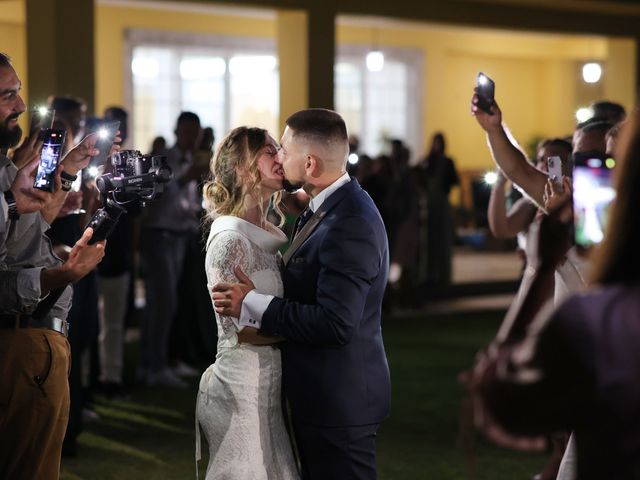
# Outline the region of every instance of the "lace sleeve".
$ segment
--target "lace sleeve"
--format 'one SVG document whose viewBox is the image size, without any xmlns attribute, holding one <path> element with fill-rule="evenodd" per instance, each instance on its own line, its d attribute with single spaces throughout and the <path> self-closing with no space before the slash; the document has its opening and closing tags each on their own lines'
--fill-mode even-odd
<svg viewBox="0 0 640 480">
<path fill-rule="evenodd" d="M 239 266 L 246 275 L 251 276 L 255 269 L 252 259 L 252 251 L 250 243 L 247 238 L 236 232 L 232 231 L 224 231 L 215 235 L 208 245 L 207 252 L 207 263 L 206 268 L 210 289 L 215 283 L 222 282 L 227 282 L 234 283 L 239 281 L 234 272 L 234 267 Z M 232 317 L 222 316 L 216 313 L 216 316 L 225 334 L 229 334 L 233 331 L 234 333 L 243 329 L 238 324 L 238 318 Z"/>
<path fill-rule="evenodd" d="M 211 268 L 216 280 L 214 281 L 231 282 L 237 282 L 238 280 L 234 272 L 235 266 L 240 266 L 244 273 L 248 275 L 252 274 L 251 248 L 250 243 L 246 237 L 233 231 L 224 231 L 217 234 L 212 240 L 208 248 L 209 252 L 209 263 L 208 267 Z"/>
</svg>

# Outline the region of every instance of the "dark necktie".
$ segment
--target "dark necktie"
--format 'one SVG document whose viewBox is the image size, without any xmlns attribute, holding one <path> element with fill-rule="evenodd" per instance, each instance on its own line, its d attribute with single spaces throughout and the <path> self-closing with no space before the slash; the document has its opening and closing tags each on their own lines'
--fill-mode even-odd
<svg viewBox="0 0 640 480">
<path fill-rule="evenodd" d="M 307 222 L 311 217 L 313 214 L 313 212 L 308 206 L 301 214 L 298 218 L 296 222 L 295 234 L 294 236 L 298 234 L 302 229 Z"/>
</svg>

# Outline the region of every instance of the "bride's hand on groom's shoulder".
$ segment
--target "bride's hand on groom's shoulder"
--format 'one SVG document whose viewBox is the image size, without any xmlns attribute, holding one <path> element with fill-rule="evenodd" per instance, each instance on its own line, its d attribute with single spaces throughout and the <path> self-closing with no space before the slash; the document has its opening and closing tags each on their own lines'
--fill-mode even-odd
<svg viewBox="0 0 640 480">
<path fill-rule="evenodd" d="M 248 292 L 254 289 L 255 285 L 251 280 L 242 270 L 240 266 L 235 266 L 234 271 L 239 281 L 238 283 L 220 282 L 215 284 L 212 288 L 212 297 L 214 301 L 214 305 L 215 311 L 221 315 L 239 318 L 241 311 L 243 301 Z"/>
</svg>

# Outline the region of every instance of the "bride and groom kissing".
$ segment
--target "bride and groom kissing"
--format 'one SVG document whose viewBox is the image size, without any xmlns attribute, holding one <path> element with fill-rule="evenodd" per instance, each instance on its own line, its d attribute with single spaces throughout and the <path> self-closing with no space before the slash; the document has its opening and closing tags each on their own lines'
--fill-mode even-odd
<svg viewBox="0 0 640 480">
<path fill-rule="evenodd" d="M 372 200 L 345 171 L 349 149 L 346 125 L 338 113 L 323 109 L 307 109 L 288 117 L 280 148 L 265 129 L 236 127 L 222 141 L 211 163 L 212 178 L 203 191 L 211 222 L 205 265 L 218 325 L 218 350 L 215 362 L 202 374 L 196 406 L 196 425 L 203 430 L 210 449 L 206 479 L 376 479 L 375 440 L 379 423 L 389 415 L 390 377 L 381 334 L 381 305 L 388 274 L 388 244 L 383 222 Z M 270 203 L 277 212 L 282 188 L 291 192 L 303 187 L 311 199 L 308 209 L 300 216 L 292 244 L 282 258 L 277 250 L 288 240 L 282 231 L 266 219 Z M 196 457 L 200 457 L 198 433 Z"/>
</svg>

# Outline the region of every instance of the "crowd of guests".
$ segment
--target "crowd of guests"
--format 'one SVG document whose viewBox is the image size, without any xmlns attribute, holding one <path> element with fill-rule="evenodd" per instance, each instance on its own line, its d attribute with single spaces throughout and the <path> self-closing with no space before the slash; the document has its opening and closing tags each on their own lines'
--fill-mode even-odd
<svg viewBox="0 0 640 480">
<path fill-rule="evenodd" d="M 502 445 L 520 449 L 551 449 L 550 459 L 536 478 L 565 480 L 598 478 L 635 479 L 640 471 L 640 428 L 637 415 L 640 399 L 637 395 L 640 363 L 636 342 L 640 339 L 638 293 L 639 269 L 633 244 L 639 226 L 635 210 L 638 193 L 640 154 L 640 117 L 637 109 L 626 122 L 624 108 L 608 101 L 593 104 L 593 118 L 577 126 L 569 142 L 561 139 L 547 139 L 539 145 L 535 164 L 530 163 L 508 130 L 496 101 L 487 113 L 478 107 L 478 97 L 474 94 L 471 105 L 472 113 L 485 131 L 491 152 L 499 170 L 498 180 L 493 188 L 489 210 L 491 231 L 498 237 L 521 236 L 520 244 L 525 252 L 526 264 L 520 289 L 496 336 L 478 356 L 472 371 L 463 377 L 470 387 L 475 423 L 489 438 Z M 574 242 L 572 193 L 574 164 L 598 158 L 610 168 L 615 164 L 614 185 L 617 195 L 609 214 L 610 221 L 601 247 L 584 247 Z M 508 178 L 525 196 L 506 207 L 505 185 Z M 548 158 L 556 156 L 562 160 L 562 179 L 554 178 L 546 172 Z"/>
<path fill-rule="evenodd" d="M 138 202 L 129 202 L 107 242 L 89 243 L 92 233 L 85 225 L 105 200 L 96 189 L 96 176 L 114 171 L 110 156 L 103 167 L 91 169 L 99 130 L 110 122 L 120 122 L 111 154 L 128 147 L 128 114 L 122 107 L 109 107 L 100 115 L 90 116 L 84 100 L 66 95 L 50 95 L 46 110 L 29 111 L 20 96 L 20 77 L 5 54 L 0 55 L 1 106 L 0 147 L 0 181 L 4 195 L 0 219 L 0 272 L 2 276 L 0 330 L 3 399 L 10 399 L 6 410 L 11 414 L 2 423 L 2 437 L 15 430 L 18 439 L 12 449 L 1 449 L 0 466 L 5 478 L 54 478 L 59 470 L 60 454 L 76 456 L 77 438 L 85 422 L 99 418 L 91 405 L 96 394 L 112 399 L 129 397 L 124 376 L 126 326 L 140 325 L 140 350 L 135 383 L 146 386 L 187 387 L 186 377 L 200 374 L 190 363 L 215 357 L 215 324 L 205 276 L 200 221 L 203 211 L 198 187 L 209 168 L 214 142 L 213 128 L 202 128 L 197 114 L 184 111 L 177 120 L 174 146 L 155 144 L 152 154 L 165 156 L 174 176 L 161 197 L 142 208 Z M 54 189 L 51 193 L 34 189 L 32 176 L 37 168 L 42 144 L 40 130 L 49 127 L 66 132 Z M 43 318 L 35 318 L 34 307 L 50 292 L 67 287 Z M 25 402 L 20 398 L 22 378 L 35 379 L 43 398 Z M 35 443 L 42 447 L 41 462 L 19 452 Z M 30 127 L 24 138 L 17 119 L 23 114 L 30 116 Z M 28 352 L 38 357 L 38 365 L 20 360 Z M 43 411 L 31 424 L 23 422 L 37 408 Z M 140 294 L 138 285 L 144 285 L 144 300 L 140 303 Z M 23 344 L 29 341 L 38 343 L 38 349 Z M 23 385 L 27 397 L 30 385 Z"/>
<path fill-rule="evenodd" d="M 391 308 L 396 306 L 413 307 L 420 306 L 423 301 L 438 295 L 452 283 L 452 252 L 455 241 L 455 227 L 452 209 L 449 199 L 452 188 L 460 184 L 454 161 L 446 154 L 446 141 L 443 133 L 436 133 L 433 137 L 429 151 L 413 166 L 411 162 L 411 152 L 401 139 L 390 139 L 388 151 L 375 158 L 358 153 L 358 139 L 352 136 L 351 145 L 352 152 L 358 155 L 358 162 L 351 166 L 352 173 L 372 198 L 379 210 L 387 230 L 391 257 L 390 286 L 384 307 Z"/>
<path fill-rule="evenodd" d="M 71 363 L 69 343 L 67 339 L 73 291 L 71 285 L 91 278 L 92 273 L 105 254 L 105 241 L 89 243 L 93 232 L 88 228 L 55 255 L 50 238 L 44 234 L 58 217 L 65 216 L 64 203 L 75 201 L 71 194 L 73 183 L 97 153 L 95 135 L 73 142 L 73 131 L 69 132 L 69 146 L 54 174 L 53 192 L 34 189 L 35 173 L 38 167 L 43 141 L 35 128 L 9 159 L 5 154 L 7 149 L 19 146 L 22 134 L 17 120 L 27 109 L 20 95 L 21 81 L 6 55 L 0 53 L 0 184 L 3 193 L 0 203 L 0 321 L 0 395 L 2 402 L 0 469 L 3 478 L 58 478 L 62 445 L 69 414 L 69 370 L 80 358 Z"/>
<path fill-rule="evenodd" d="M 196 326 L 197 321 L 212 314 L 201 266 L 202 247 L 199 225 L 202 208 L 197 186 L 207 170 L 212 153 L 212 129 L 202 129 L 197 114 L 184 111 L 176 121 L 176 145 L 154 153 L 165 156 L 174 176 L 161 197 L 142 209 L 137 202 L 130 202 L 107 241 L 103 262 L 75 284 L 68 321 L 71 326 L 68 337 L 73 358 L 70 374 L 71 409 L 63 449 L 64 455 L 75 455 L 77 438 L 84 421 L 98 418 L 91 406 L 93 395 L 98 394 L 111 398 L 125 398 L 129 395 L 124 383 L 124 345 L 126 325 L 135 322 L 140 324 L 140 357 L 136 377 L 137 384 L 149 386 L 187 387 L 184 378 L 199 374 L 188 362 L 214 354 L 215 349 L 205 338 L 216 337 L 213 327 L 204 323 Z M 105 171 L 91 174 L 87 170 L 77 181 L 78 187 L 70 192 L 47 234 L 58 257 L 65 259 L 69 249 L 82 235 L 85 225 L 102 203 L 95 185 L 95 176 Z M 65 153 L 107 121 L 118 120 L 121 145 L 127 145 L 128 113 L 120 107 L 107 107 L 102 117 L 87 117 L 86 106 L 82 99 L 66 96 L 51 96 L 47 106 L 54 116 L 53 126 L 67 131 Z M 134 289 L 137 279 L 144 279 L 145 302 L 142 311 L 135 310 Z M 190 269 L 181 284 L 182 273 L 193 264 L 201 268 Z M 194 304 L 202 311 L 200 315 L 192 315 Z M 106 172 L 113 166 L 108 161 Z"/>
</svg>

